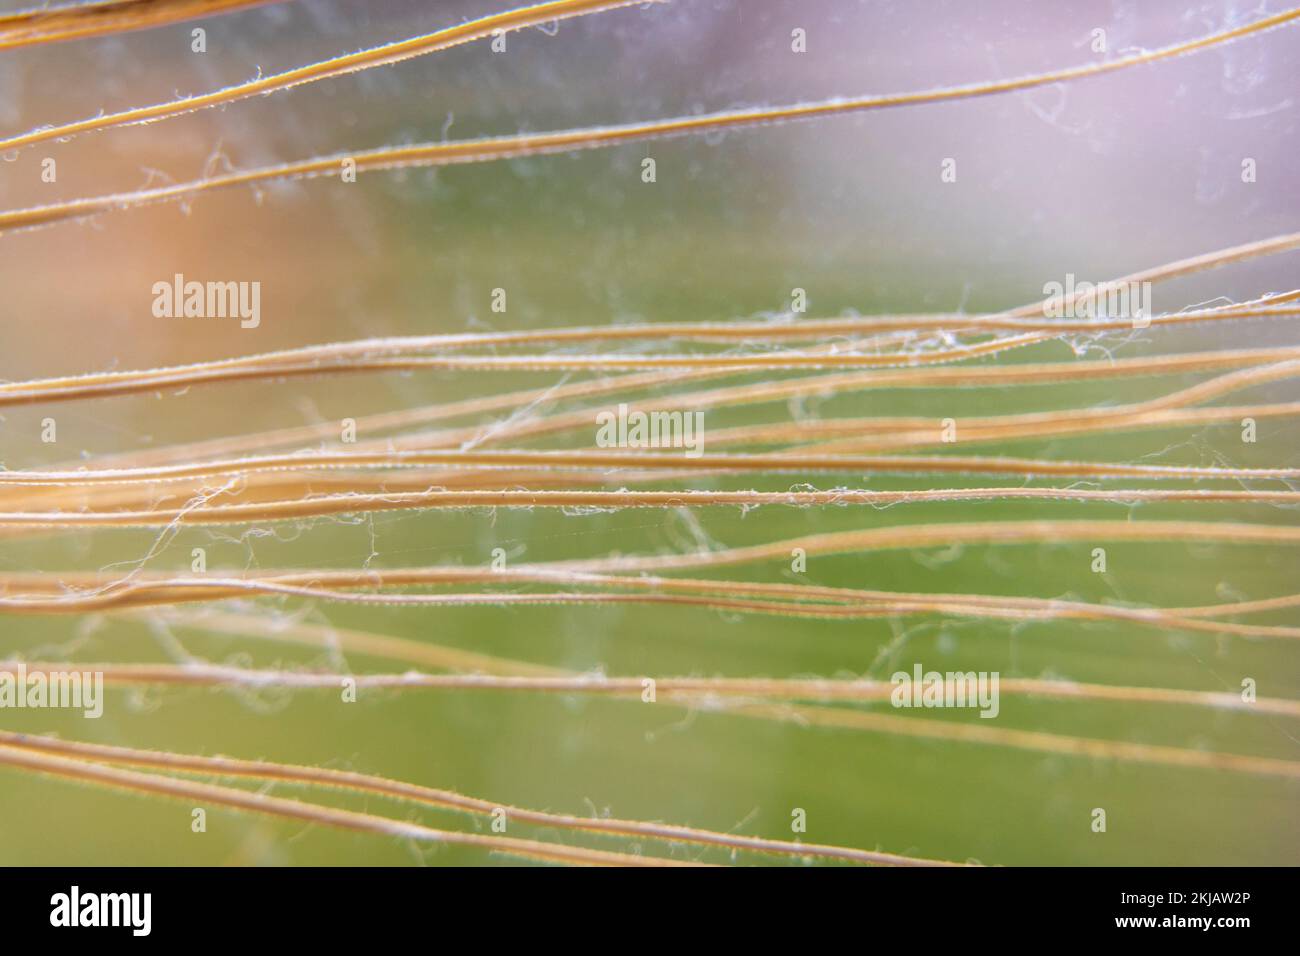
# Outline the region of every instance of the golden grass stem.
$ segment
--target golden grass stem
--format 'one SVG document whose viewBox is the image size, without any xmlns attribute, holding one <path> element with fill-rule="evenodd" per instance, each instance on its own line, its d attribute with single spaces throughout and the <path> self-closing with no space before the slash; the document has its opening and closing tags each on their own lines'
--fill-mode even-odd
<svg viewBox="0 0 1300 956">
<path fill-rule="evenodd" d="M 0 407 L 187 389 L 206 384 L 350 373 L 425 370 L 492 371 L 602 371 L 626 369 L 701 369 L 743 372 L 806 368 L 825 369 L 875 367 L 881 371 L 836 379 L 783 381 L 746 387 L 769 401 L 795 390 L 816 391 L 833 386 L 930 388 L 943 386 L 1016 385 L 1143 375 L 1158 375 L 1220 370 L 1300 358 L 1300 347 L 1224 350 L 1106 360 L 930 368 L 1031 343 L 1024 336 L 1012 341 L 1004 339 L 942 352 L 900 355 L 815 354 L 784 352 L 747 355 L 662 355 L 421 356 L 386 359 L 359 359 L 343 364 L 308 364 L 115 372 L 0 384 Z"/>
<path fill-rule="evenodd" d="M 813 705 L 739 703 L 717 713 L 762 720 L 796 721 L 806 726 L 908 736 L 954 743 L 974 743 L 1049 754 L 1083 756 L 1099 759 L 1198 769 L 1223 770 L 1271 776 L 1294 777 L 1300 774 L 1300 763 L 1258 757 L 1189 750 L 1175 747 L 1109 741 L 1065 735 L 973 726 L 950 722 Z M 280 635 L 241 620 L 241 615 L 206 613 L 181 617 L 182 624 L 279 640 Z M 495 657 L 485 669 L 491 673 L 504 674 L 534 665 Z M 332 636 L 312 627 L 297 634 L 296 639 L 325 646 L 332 644 Z M 367 643 L 383 636 L 344 631 L 337 638 L 346 645 L 361 637 L 366 643 L 357 650 L 364 653 L 377 649 Z M 402 661 L 403 648 L 385 647 Z M 289 625 L 290 631 L 297 631 L 301 625 Z"/>
<path fill-rule="evenodd" d="M 644 362 L 655 368 L 703 368 L 736 372 L 772 368 L 881 366 L 890 367 L 957 361 L 1044 340 L 1043 336 L 1075 331 L 1097 332 L 1132 329 L 1132 319 L 1032 320 L 1010 314 L 862 317 L 789 323 L 666 323 L 363 339 L 304 347 L 174 367 L 73 376 L 26 383 L 29 388 L 44 387 L 56 392 L 73 387 L 87 388 L 143 383 L 142 388 L 184 387 L 194 383 L 231 380 L 212 376 L 220 371 L 244 379 L 249 368 L 264 370 L 261 379 L 316 373 L 441 367 L 442 356 L 418 354 L 476 347 L 565 342 L 591 343 L 607 340 L 698 340 L 756 344 L 793 339 L 822 339 L 829 335 L 890 330 L 913 333 L 929 329 L 957 334 L 1005 329 L 1039 333 L 1000 339 L 938 352 L 894 351 L 864 355 L 851 353 L 865 343 L 850 339 L 813 352 L 787 352 L 772 354 L 648 356 L 635 355 L 445 356 L 449 369 L 556 368 L 587 370 L 624 369 L 623 363 Z M 1255 318 L 1293 318 L 1300 314 L 1300 307 L 1249 307 L 1196 310 L 1154 316 L 1151 327 Z M 1292 292 L 1259 301 L 1291 300 Z M 391 361 L 402 356 L 410 357 L 410 366 Z"/>
<path fill-rule="evenodd" d="M 231 13 L 286 0 L 98 0 L 91 2 L 28 9 L 0 15 L 0 50 L 150 29 L 188 20 Z"/>
<path fill-rule="evenodd" d="M 533 860 L 583 865 L 652 866 L 694 865 L 686 862 L 507 837 L 442 830 L 372 814 L 335 808 L 164 775 L 145 773 L 62 756 L 24 747 L 0 744 L 0 765 L 97 785 L 275 817 L 419 842 L 473 847 Z"/>
<path fill-rule="evenodd" d="M 747 564 L 767 560 L 788 560 L 794 548 L 802 548 L 807 555 L 855 553 L 961 545 L 1062 544 L 1081 541 L 1094 543 L 1136 541 L 1147 544 L 1177 542 L 1288 545 L 1300 544 L 1300 527 L 1228 522 L 1077 519 L 938 523 L 879 527 L 810 535 L 760 544 L 683 554 L 625 556 L 546 562 L 540 567 L 598 572 L 651 572 Z"/>
<path fill-rule="evenodd" d="M 313 670 L 255 669 L 199 662 L 126 664 L 111 662 L 57 662 L 0 660 L 0 673 L 53 675 L 74 669 L 102 675 L 106 686 L 166 686 L 337 691 L 348 680 L 359 690 L 520 692 L 553 695 L 623 696 L 641 698 L 648 680 L 653 682 L 657 697 L 706 701 L 718 698 L 878 704 L 889 700 L 896 687 L 891 682 L 874 680 L 652 676 L 610 676 L 600 673 L 569 675 L 431 674 L 412 671 L 385 674 L 330 673 Z M 1300 718 L 1300 700 L 1261 697 L 1246 703 L 1239 693 L 1081 683 L 1076 681 L 1000 677 L 998 688 L 1000 694 L 1061 700 L 1079 700 L 1186 706 Z"/>
<path fill-rule="evenodd" d="M 1300 779 L 1300 762 L 1276 758 L 1218 752 L 1151 744 L 1097 739 L 1045 732 L 986 726 L 982 723 L 960 722 L 874 713 L 840 707 L 765 705 L 748 704 L 726 712 L 765 719 L 797 720 L 813 727 L 859 731 L 937 740 L 952 744 L 975 744 L 1065 756 L 1087 757 L 1092 759 L 1292 779 Z"/>
<path fill-rule="evenodd" d="M 32 528 L 62 530 L 92 527 L 138 527 L 205 526 L 297 520 L 335 515 L 408 510 L 486 508 L 559 508 L 617 510 L 635 508 L 746 507 L 775 506 L 806 507 L 823 505 L 885 507 L 897 505 L 942 502 L 1015 500 L 1097 501 L 1123 505 L 1157 502 L 1245 502 L 1263 504 L 1300 504 L 1300 490 L 1177 489 L 1104 489 L 1009 486 L 1005 487 L 878 491 L 846 488 L 821 491 L 781 491 L 630 490 L 606 491 L 580 490 L 434 490 L 414 492 L 358 493 L 224 505 L 201 503 L 146 510 L 0 512 L 0 528 Z"/>
<path fill-rule="evenodd" d="M 190 182 L 61 202 L 27 209 L 0 212 L 0 233 L 185 198 L 240 185 L 253 185 L 279 180 L 338 176 L 346 159 L 354 162 L 356 171 L 442 166 L 588 150 L 681 135 L 718 132 L 890 108 L 958 101 L 1020 91 L 1104 75 L 1189 54 L 1293 23 L 1300 18 L 1300 8 L 1294 8 L 1212 34 L 1131 55 L 1022 77 L 904 93 L 833 99 L 818 102 L 726 111 L 617 125 L 461 141 L 394 146 L 235 171 Z"/>
<path fill-rule="evenodd" d="M 474 19 L 430 33 L 317 62 L 208 93 L 92 117 L 0 139 L 0 151 L 8 151 L 44 142 L 61 141 L 89 131 L 153 122 L 370 69 L 457 47 L 495 34 L 637 4 L 661 2 L 665 0 L 551 0 Z M 256 0 L 224 0 L 225 6 L 249 6 Z M 191 6 L 222 6 L 223 0 L 208 0 Z M 0 19 L 0 50 L 5 46 L 4 22 Z M 184 5 L 172 0 L 174 7 Z"/>
<path fill-rule="evenodd" d="M 668 824 L 611 818 L 578 816 L 538 811 L 369 774 L 271 762 L 172 753 L 78 742 L 0 731 L 1 745 L 93 761 L 147 767 L 165 771 L 257 779 L 375 795 L 405 803 L 412 803 L 486 817 L 503 810 L 508 821 L 621 837 L 637 837 L 785 857 L 830 860 L 879 865 L 953 865 L 945 862 L 857 848 L 769 839 Z"/>
<path fill-rule="evenodd" d="M 1212 467 L 954 455 L 904 456 L 830 456 L 791 451 L 778 454 L 704 454 L 685 460 L 678 454 L 631 451 L 505 450 L 445 450 L 437 451 L 347 452 L 309 452 L 136 468 L 88 468 L 58 471 L 0 470 L 0 486 L 73 486 L 202 480 L 231 475 L 251 475 L 260 472 L 401 469 L 430 465 L 548 469 L 679 471 L 688 469 L 722 473 L 770 473 L 985 474 L 1112 479 L 1131 478 L 1244 481 L 1300 478 L 1300 468 L 1258 468 Z M 815 428 L 824 422 L 801 423 Z"/>
<path fill-rule="evenodd" d="M 1134 623 L 1139 626 L 1251 638 L 1298 638 L 1300 628 L 1218 621 L 1220 617 L 1300 606 L 1300 594 L 1184 609 L 1098 604 L 1066 599 L 955 593 L 902 592 L 795 584 L 649 576 L 618 576 L 526 565 L 497 571 L 482 568 L 440 567 L 396 569 L 275 571 L 230 578 L 218 575 L 171 577 L 144 571 L 122 579 L 101 571 L 58 575 L 0 574 L 0 613 L 78 613 L 125 610 L 245 597 L 282 596 L 364 605 L 429 607 L 594 606 L 622 604 L 674 605 L 746 613 L 826 620 L 931 615 L 1015 621 L 1104 621 Z M 562 592 L 408 593 L 395 588 L 456 584 L 496 585 L 549 584 L 574 589 Z M 489 671 L 481 654 L 453 658 L 461 663 L 445 664 L 443 654 L 471 654 L 447 648 L 434 658 L 410 656 L 414 651 L 399 642 L 380 655 L 419 664 Z M 585 594 L 580 588 L 606 589 Z M 535 674 L 556 674 L 552 668 Z"/>
</svg>

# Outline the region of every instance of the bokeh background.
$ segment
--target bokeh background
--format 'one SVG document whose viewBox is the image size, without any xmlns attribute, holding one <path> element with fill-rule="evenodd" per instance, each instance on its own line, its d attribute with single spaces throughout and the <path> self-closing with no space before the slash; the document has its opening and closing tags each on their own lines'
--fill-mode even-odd
<svg viewBox="0 0 1300 956">
<path fill-rule="evenodd" d="M 795 286 L 808 290 L 810 315 L 1000 309 L 1033 301 L 1069 272 L 1091 281 L 1298 228 L 1300 28 L 1291 27 L 1169 62 L 1028 93 L 551 157 L 237 190 L 0 237 L 0 380 L 193 361 L 355 337 L 644 321 L 721 320 L 783 312 Z M 4 727 L 119 744 L 353 768 L 535 808 L 602 813 L 788 838 L 791 808 L 807 810 L 809 840 L 995 864 L 1291 864 L 1297 852 L 1296 781 L 917 740 L 612 700 L 479 693 L 373 694 L 344 707 L 333 693 L 259 694 L 113 691 L 99 722 L 53 712 L 0 712 Z M 484 43 L 160 123 L 37 146 L 0 161 L 0 207 L 10 209 L 296 158 L 391 144 L 620 122 L 727 108 L 936 87 L 1092 62 L 1092 30 L 1106 29 L 1110 58 L 1202 35 L 1281 8 L 1278 3 L 677 0 L 514 33 L 502 55 Z M 266 599 L 229 606 L 266 622 L 301 621 L 413 638 L 571 669 L 666 675 L 875 676 L 923 665 L 1121 684 L 1233 691 L 1253 676 L 1262 696 L 1300 697 L 1300 665 L 1291 644 L 1073 622 L 1026 624 L 928 619 L 800 622 L 677 608 L 375 609 Z M 516 562 L 749 543 L 833 530 L 914 522 L 1054 517 L 1238 520 L 1293 525 L 1294 510 L 1262 505 L 1111 506 L 1023 502 L 848 508 L 565 514 L 549 511 L 402 513 L 251 528 L 191 529 L 166 540 L 145 566 L 187 571 L 192 547 L 206 547 L 210 569 L 486 564 L 497 546 Z M 14 132 L 210 89 L 508 8 L 485 0 L 299 0 L 206 21 L 207 53 L 190 52 L 190 25 L 0 53 L 0 132 Z M 0 864 L 381 864 L 502 862 L 481 852 L 427 848 L 213 811 L 205 834 L 191 834 L 188 807 L 0 770 Z M 0 460 L 8 468 L 48 466 L 211 437 L 332 420 L 557 382 L 561 376 L 424 373 L 258 383 L 2 412 Z M 1111 544 L 1106 575 L 1092 575 L 1085 543 L 815 557 L 802 577 L 781 564 L 726 573 L 854 587 L 1017 594 L 1188 606 L 1289 593 L 1297 577 L 1293 548 Z M 1295 721 L 1202 709 L 1003 698 L 1000 726 L 1298 760 Z M 206 659 L 270 666 L 337 662 L 313 651 L 106 615 L 0 618 L 3 655 L 80 660 Z M 1193 376 L 987 390 L 875 391 L 707 414 L 709 429 L 795 416 L 978 415 L 1138 401 L 1198 380 Z M 987 453 L 1194 464 L 1298 465 L 1296 424 L 1285 418 L 1260 421 L 1258 443 L 1242 444 L 1237 424 L 1008 444 Z M 1258 321 L 1044 344 L 1004 362 L 1296 344 L 1292 325 Z M 152 532 L 111 531 L 0 539 L 0 570 L 49 572 L 137 565 L 157 542 Z M 151 286 L 180 272 L 193 279 L 261 281 L 262 324 L 153 318 Z M 1297 287 L 1294 252 L 1156 287 L 1159 312 Z M 1294 401 L 1295 384 L 1282 381 L 1229 401 Z M 857 487 L 924 487 L 932 480 L 862 476 Z M 38 440 L 45 415 L 58 419 L 58 444 Z M 1091 808 L 1107 808 L 1109 832 L 1090 832 Z M 339 804 L 392 812 L 377 801 L 326 796 Z M 393 663 L 350 656 L 354 669 L 393 670 Z M 508 314 L 490 312 L 495 287 L 508 289 Z M 807 30 L 808 53 L 790 52 L 793 28 Z M 657 183 L 640 181 L 643 157 L 656 158 Z M 43 158 L 57 159 L 57 183 L 40 181 Z M 944 159 L 957 160 L 957 182 L 939 181 Z M 1242 159 L 1256 160 L 1257 181 L 1242 183 Z"/>
</svg>

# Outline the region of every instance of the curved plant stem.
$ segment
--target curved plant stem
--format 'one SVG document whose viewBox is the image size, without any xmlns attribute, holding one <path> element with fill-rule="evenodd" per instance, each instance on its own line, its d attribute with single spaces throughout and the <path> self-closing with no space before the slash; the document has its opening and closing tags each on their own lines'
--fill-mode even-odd
<svg viewBox="0 0 1300 956">
<path fill-rule="evenodd" d="M 1300 762 L 1275 758 L 1188 749 L 987 726 L 974 723 L 899 716 L 838 707 L 794 706 L 781 703 L 740 703 L 722 713 L 770 719 L 797 719 L 813 725 L 934 739 L 955 743 L 974 743 L 1064 755 L 1215 770 L 1300 780 Z M 215 803 L 258 810 L 263 804 L 239 804 L 238 796 L 286 805 L 278 810 L 263 810 L 334 825 L 348 825 L 309 815 L 326 808 L 224 788 L 212 788 L 230 794 L 232 798 L 208 797 Z M 138 778 L 163 785 L 152 792 L 196 798 L 203 792 L 184 788 L 211 786 L 154 775 L 132 774 Z M 428 833 L 424 838 L 486 846 L 505 838 L 417 828 Z M 399 835 L 406 834 L 385 829 L 389 826 L 412 826 L 381 817 L 330 810 L 362 818 L 354 828 Z M 544 852 L 560 845 L 515 841 L 514 849 L 526 854 Z M 0 742 L 0 764 L 25 765 L 14 758 L 22 749 Z M 100 765 L 39 754 L 43 758 L 87 769 Z M 564 852 L 604 853 L 565 847 Z M 658 858 L 649 858 L 649 865 L 672 862 Z M 568 862 L 597 862 L 572 858 Z M 176 785 L 176 791 L 164 784 Z"/>
<path fill-rule="evenodd" d="M 738 703 L 719 713 L 763 720 L 794 721 L 809 726 L 911 736 L 957 743 L 969 742 L 1035 752 L 1076 755 L 1102 759 L 1180 767 L 1236 771 L 1273 776 L 1297 776 L 1300 764 L 1266 758 L 1189 750 L 1156 745 L 1136 744 L 1016 730 L 1000 730 L 926 719 L 810 705 Z M 208 611 L 198 615 L 186 614 L 179 620 L 187 626 L 212 628 L 224 632 L 279 639 L 279 635 L 270 635 L 246 615 L 218 614 Z M 294 624 L 297 639 L 313 645 L 328 646 L 333 640 L 332 628 L 305 628 Z M 344 633 L 338 637 L 347 644 L 355 637 L 364 640 L 358 651 L 365 654 L 377 650 L 395 653 L 394 660 L 406 660 L 401 648 L 386 647 L 379 649 L 367 643 L 380 635 Z M 508 674 L 533 666 L 521 661 L 493 658 L 484 668 L 487 673 Z M 567 671 L 557 676 L 579 676 Z"/>
<path fill-rule="evenodd" d="M 913 92 L 835 99 L 818 102 L 720 112 L 607 126 L 463 141 L 387 147 L 243 170 L 185 183 L 57 203 L 28 209 L 0 212 L 0 231 L 48 224 L 189 197 L 221 189 L 288 179 L 302 179 L 339 175 L 347 159 L 353 161 L 357 172 L 418 166 L 431 167 L 572 152 L 675 136 L 723 131 L 874 110 L 965 100 L 1095 77 L 1188 54 L 1296 22 L 1300 17 L 1299 7 L 1205 36 L 1128 56 L 1023 77 Z"/>
<path fill-rule="evenodd" d="M 871 680 L 649 676 L 563 675 L 432 674 L 409 671 L 398 674 L 329 673 L 311 670 L 266 670 L 196 662 L 181 664 L 124 664 L 112 662 L 62 663 L 0 660 L 0 673 L 57 674 L 72 668 L 101 675 L 107 685 L 126 686 L 151 685 L 210 687 L 273 688 L 295 690 L 336 690 L 349 681 L 359 690 L 516 692 L 566 695 L 581 694 L 640 698 L 650 680 L 659 698 L 708 700 L 714 698 L 866 703 L 887 702 L 896 689 L 892 682 Z M 1246 703 L 1239 693 L 1082 683 L 1074 681 L 1000 677 L 998 688 L 1003 695 L 1189 706 L 1300 718 L 1300 700 L 1261 697 Z"/>
<path fill-rule="evenodd" d="M 91 2 L 29 9 L 0 15 L 0 50 L 149 29 L 184 21 L 230 13 L 253 7 L 285 2 L 285 0 L 98 0 Z"/>
<path fill-rule="evenodd" d="M 501 33 L 612 9 L 665 0 L 550 0 L 468 21 L 430 33 L 314 63 L 212 92 L 89 118 L 0 139 L 0 150 L 7 151 L 43 142 L 61 141 L 85 132 L 156 121 L 357 72 L 399 62 L 465 44 Z M 191 0 L 188 6 L 250 6 L 259 0 Z M 6 46 L 4 20 L 0 18 L 0 50 Z M 136 2 L 132 6 L 148 8 L 167 4 Z M 171 5 L 180 9 L 188 4 L 171 0 Z M 201 10 L 188 16 L 204 15 Z"/>
<path fill-rule="evenodd" d="M 0 744 L 94 761 L 224 777 L 241 777 L 376 795 L 395 800 L 487 817 L 504 810 L 507 821 L 624 837 L 638 837 L 733 850 L 741 850 L 779 856 L 831 860 L 883 865 L 953 865 L 947 862 L 839 846 L 790 842 L 659 823 L 599 817 L 585 817 L 537 811 L 369 774 L 297 765 L 151 751 L 62 740 L 0 731 Z"/>
<path fill-rule="evenodd" d="M 395 358 L 356 358 L 323 364 L 312 362 L 267 364 L 257 361 L 208 363 L 181 370 L 147 370 L 95 374 L 0 385 L 0 406 L 134 394 L 165 389 L 182 389 L 201 384 L 346 373 L 424 370 L 517 371 L 660 369 L 695 369 L 745 371 L 804 368 L 907 367 L 942 363 L 993 354 L 1041 340 L 1039 335 L 1000 339 L 944 351 L 901 354 L 848 354 L 784 352 L 743 355 L 638 355 L 414 356 Z"/>
<path fill-rule="evenodd" d="M 955 544 L 989 545 L 1119 541 L 1289 545 L 1300 543 L 1300 527 L 1227 522 L 1086 520 L 1082 519 L 943 523 L 892 526 L 816 534 L 767 543 L 683 554 L 628 556 L 546 562 L 539 567 L 597 572 L 644 572 L 738 565 L 773 559 L 787 560 L 795 547 L 809 554 L 836 554 L 951 546 Z"/>
<path fill-rule="evenodd" d="M 653 369 L 697 369 L 747 371 L 876 367 L 882 370 L 852 380 L 861 385 L 879 387 L 917 387 L 1031 384 L 1060 382 L 1066 378 L 1086 379 L 1208 371 L 1300 358 L 1300 347 L 1224 350 L 1111 360 L 923 368 L 999 352 L 1040 340 L 1037 336 L 998 340 L 943 352 L 921 352 L 903 355 L 815 354 L 784 352 L 743 355 L 578 355 L 405 357 L 389 359 L 360 359 L 339 364 L 305 364 L 117 372 L 0 384 L 0 407 L 134 394 L 171 389 L 182 390 L 201 384 L 347 373 L 424 370 L 523 371 Z M 751 387 L 771 389 L 766 401 L 797 385 L 789 381 Z"/>
<path fill-rule="evenodd" d="M 335 808 L 159 774 L 150 774 L 0 743 L 0 766 L 7 766 L 97 785 L 230 808 L 330 827 L 364 832 L 419 842 L 468 846 L 540 861 L 587 865 L 652 866 L 695 865 L 674 860 L 583 848 L 509 837 L 447 831 L 367 813 Z"/>
<path fill-rule="evenodd" d="M 999 352 L 1070 331 L 1104 332 L 1131 328 L 1132 320 L 1037 321 L 1008 315 L 960 316 L 869 317 L 790 323 L 676 323 L 367 339 L 318 345 L 166 368 L 83 375 L 23 383 L 28 388 L 46 387 L 58 398 L 64 390 L 140 385 L 140 389 L 177 388 L 197 383 L 333 372 L 442 367 L 439 361 L 454 369 L 532 368 L 623 369 L 625 363 L 643 363 L 655 368 L 701 368 L 731 372 L 773 368 L 866 366 L 896 367 L 954 361 Z M 753 344 L 783 339 L 821 339 L 837 330 L 868 331 L 879 328 L 916 332 L 928 329 L 958 334 L 1006 328 L 1027 330 L 1037 334 L 997 339 L 944 351 L 893 351 L 864 355 L 852 353 L 862 343 L 853 339 L 813 352 L 788 352 L 771 354 L 671 355 L 446 356 L 418 354 L 476 347 L 548 342 L 597 342 L 605 340 L 698 339 Z M 1224 308 L 1173 313 L 1152 317 L 1151 326 L 1256 318 L 1293 318 L 1300 314 L 1299 307 Z M 131 394 L 124 390 L 87 394 Z M 259 369 L 263 374 L 250 377 L 248 369 Z M 410 364 L 392 361 L 406 355 Z M 1290 300 L 1290 293 L 1274 297 Z M 23 391 L 11 385 L 9 392 Z"/>
<path fill-rule="evenodd" d="M 498 571 L 477 568 L 443 567 L 355 571 L 345 570 L 278 571 L 238 577 L 211 575 L 170 578 L 144 572 L 124 579 L 102 572 L 59 575 L 0 574 L 0 611 L 23 613 L 79 613 L 131 609 L 254 596 L 288 596 L 362 605 L 440 607 L 650 604 L 702 607 L 714 610 L 804 618 L 848 619 L 927 614 L 1015 621 L 1121 621 L 1154 628 L 1258 638 L 1298 638 L 1300 628 L 1218 621 L 1213 618 L 1299 606 L 1300 595 L 1208 606 L 1181 612 L 1175 609 L 1098 604 L 1064 599 L 974 594 L 900 592 L 794 584 L 667 577 L 607 575 L 527 565 Z M 391 589 L 415 586 L 466 584 L 540 584 L 580 588 L 622 589 L 632 594 L 609 590 L 551 592 L 410 593 Z M 447 649 L 433 658 L 410 656 L 411 650 L 396 639 L 372 637 L 390 650 L 382 656 L 428 665 L 490 670 L 482 655 Z M 445 653 L 461 663 L 446 664 Z M 555 674 L 553 668 L 532 674 Z"/>
</svg>

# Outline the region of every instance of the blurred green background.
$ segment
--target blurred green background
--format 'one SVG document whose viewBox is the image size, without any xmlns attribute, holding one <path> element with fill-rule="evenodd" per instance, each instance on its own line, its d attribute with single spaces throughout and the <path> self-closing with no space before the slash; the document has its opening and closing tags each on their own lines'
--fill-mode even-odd
<svg viewBox="0 0 1300 956">
<path fill-rule="evenodd" d="M 11 380 L 202 359 L 363 336 L 650 321 L 720 320 L 782 312 L 794 287 L 808 289 L 811 315 L 999 309 L 1039 299 L 1043 282 L 1103 278 L 1295 228 L 1300 198 L 1288 165 L 1298 143 L 1292 85 L 1300 44 L 1294 28 L 1166 64 L 1031 94 L 541 159 L 269 187 L 0 237 L 0 378 Z M 1299 847 L 1296 780 L 1105 761 L 758 720 L 718 710 L 512 693 L 369 693 L 345 706 L 334 692 L 267 693 L 112 691 L 101 721 L 50 712 L 0 712 L 4 728 L 118 744 L 357 769 L 537 809 L 659 820 L 789 839 L 792 808 L 807 810 L 807 840 L 993 864 L 1294 864 Z M 511 36 L 505 55 L 482 44 L 181 119 L 38 147 L 0 165 L 0 203 L 5 209 L 199 175 L 214 156 L 245 166 L 376 145 L 614 122 L 750 104 L 920 88 L 1088 62 L 1090 29 L 1107 28 L 1113 52 L 1205 34 L 1230 22 L 1234 4 L 839 3 L 723 0 L 633 8 Z M 367 608 L 265 598 L 229 605 L 266 622 L 302 619 L 608 675 L 875 676 L 913 666 L 1116 684 L 1235 691 L 1251 676 L 1263 697 L 1300 697 L 1300 667 L 1290 641 L 1253 641 L 1106 624 L 937 620 L 795 621 L 668 607 L 469 609 Z M 1289 507 L 994 503 L 566 515 L 557 511 L 400 513 L 251 528 L 186 529 L 152 553 L 147 568 L 188 571 L 192 547 L 205 547 L 210 569 L 487 564 L 496 546 L 520 562 L 757 543 L 819 532 L 923 522 L 1045 518 L 1296 521 Z M 0 54 L 0 128 L 14 131 L 215 87 L 507 7 L 506 3 L 301 1 L 209 21 L 208 54 L 189 53 L 190 26 Z M 716 576 L 882 589 L 1049 596 L 1173 606 L 1267 597 L 1296 590 L 1293 548 L 1108 543 L 1108 573 L 1090 573 L 1091 543 L 812 556 L 805 576 L 781 562 L 722 570 Z M 0 770 L 0 864 L 482 864 L 504 859 L 211 811 L 206 834 L 190 833 L 190 807 Z M 27 468 L 555 383 L 560 376 L 422 373 L 260 383 L 7 411 L 0 420 L 0 463 Z M 1295 720 L 1187 707 L 1054 701 L 1004 695 L 998 721 L 931 711 L 923 717 L 1298 760 Z M 129 661 L 200 658 L 259 666 L 339 663 L 312 650 L 105 615 L 0 618 L 3 656 Z M 880 390 L 706 413 L 707 430 L 805 416 L 972 416 L 1142 401 L 1199 380 L 1186 376 L 1000 389 Z M 1105 461 L 1296 466 L 1297 427 L 1283 417 L 1260 422 L 1257 444 L 1242 444 L 1238 424 L 1021 442 L 958 451 Z M 1255 322 L 1040 345 L 999 359 L 1005 362 L 1295 344 L 1288 324 Z M 154 533 L 111 531 L 2 540 L 0 570 L 128 569 L 152 552 Z M 151 285 L 173 276 L 262 281 L 262 327 L 151 317 Z M 1296 287 L 1294 253 L 1156 287 L 1158 311 Z M 922 488 L 963 480 L 874 476 L 810 477 L 820 487 Z M 440 814 L 328 794 L 312 798 L 446 825 L 473 826 Z M 1229 397 L 1230 404 L 1297 399 L 1286 381 Z M 727 854 L 647 845 L 645 850 L 726 863 Z M 356 671 L 394 671 L 399 663 L 349 655 Z M 791 488 L 793 477 L 697 486 Z M 791 28 L 808 30 L 809 53 L 789 53 Z M 58 418 L 58 444 L 38 441 L 44 416 Z M 58 183 L 39 182 L 45 155 L 59 158 Z M 957 158 L 958 182 L 940 184 L 940 161 Z M 540 836 L 613 847 L 628 843 L 540 832 Z M 1258 182 L 1239 181 L 1244 156 L 1258 159 Z M 495 287 L 510 294 L 505 316 L 488 308 Z M 1108 833 L 1090 831 L 1092 808 L 1107 809 Z M 657 159 L 657 183 L 640 182 L 643 157 Z M 1294 611 L 1251 620 L 1297 625 Z"/>
</svg>

